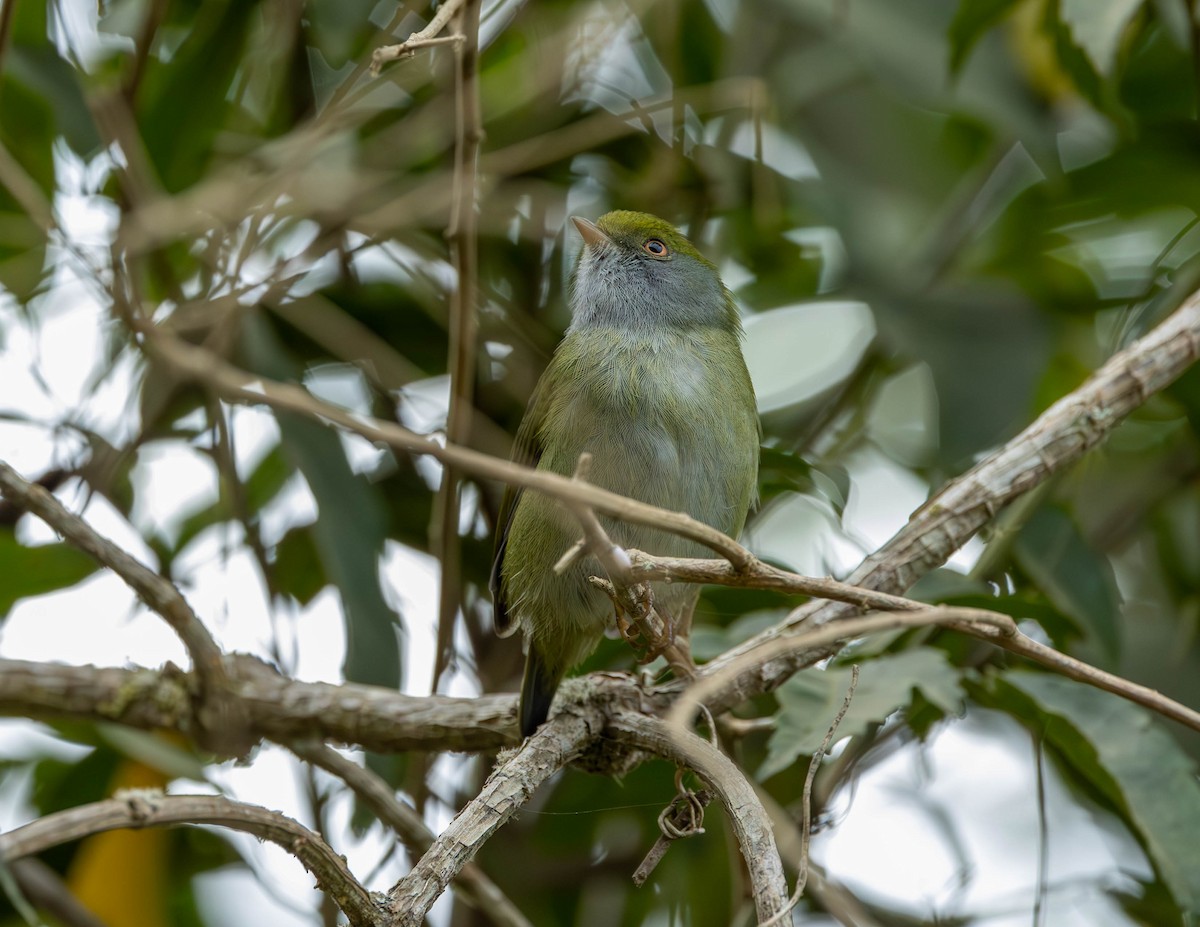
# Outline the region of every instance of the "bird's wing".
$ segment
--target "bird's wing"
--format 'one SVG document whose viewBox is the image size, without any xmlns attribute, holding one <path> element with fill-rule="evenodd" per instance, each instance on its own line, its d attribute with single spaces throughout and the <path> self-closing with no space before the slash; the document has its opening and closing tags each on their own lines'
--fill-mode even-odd
<svg viewBox="0 0 1200 927">
<path fill-rule="evenodd" d="M 510 636 L 516 629 L 502 588 L 502 572 L 509 531 L 524 489 L 508 484 L 505 489 L 497 521 L 493 563 L 489 583 L 494 605 L 494 626 L 497 634 L 502 637 Z M 547 404 L 545 398 L 551 391 L 543 386 L 550 377 L 545 373 L 535 387 L 517 432 L 511 458 L 514 463 L 535 467 L 542 456 L 541 427 Z"/>
</svg>

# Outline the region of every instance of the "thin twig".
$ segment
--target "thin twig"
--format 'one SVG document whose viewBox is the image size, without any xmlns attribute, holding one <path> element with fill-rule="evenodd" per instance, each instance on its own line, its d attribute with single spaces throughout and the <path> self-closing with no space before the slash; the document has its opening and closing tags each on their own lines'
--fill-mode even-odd
<svg viewBox="0 0 1200 927">
<path fill-rule="evenodd" d="M 371 69 L 372 74 L 378 75 L 385 63 L 414 55 L 417 49 L 448 44 L 460 44 L 467 40 L 464 35 L 438 36 L 454 16 L 465 0 L 444 0 L 434 17 L 426 27 L 410 36 L 408 40 L 400 44 L 380 47 L 373 51 Z"/>
<path fill-rule="evenodd" d="M 800 830 L 800 860 L 796 886 L 784 909 L 759 927 L 772 927 L 777 924 L 794 909 L 803 895 L 808 878 L 812 820 L 812 792 L 816 774 L 842 721 L 849 710 L 859 679 L 859 665 L 851 666 L 851 677 L 842 706 L 827 730 L 821 744 L 811 757 L 802 792 L 802 818 Z"/>
<path fill-rule="evenodd" d="M 741 675 L 751 667 L 766 668 L 771 662 L 793 653 L 820 653 L 831 647 L 857 637 L 895 629 L 941 625 L 964 627 L 971 623 L 993 627 L 1001 636 L 1017 634 L 1015 622 L 1008 616 L 979 609 L 937 606 L 917 610 L 882 612 L 849 618 L 787 636 L 770 640 L 714 672 L 709 671 L 710 663 L 704 666 L 696 680 L 688 686 L 670 709 L 666 720 L 674 728 L 685 730 L 701 705 L 707 705 L 711 711 L 719 711 L 741 700 L 737 687 Z"/>
<path fill-rule="evenodd" d="M 743 571 L 734 571 L 726 561 L 657 557 L 631 550 L 635 577 L 774 590 L 811 596 L 883 612 L 920 612 L 938 608 L 918 601 L 825 578 L 807 577 L 785 571 L 754 559 Z M 1115 694 L 1200 732 L 1200 713 L 1150 688 L 1097 668 L 1086 662 L 1062 653 L 1019 632 L 1011 633 L 1008 629 L 975 622 L 967 622 L 954 628 L 1051 669 L 1062 675 Z M 743 680 L 747 687 L 742 694 L 747 698 L 773 687 L 778 676 L 772 675 L 769 681 L 762 678 Z M 723 672 L 726 654 L 699 670 L 702 677 Z M 805 658 L 809 664 L 828 654 L 816 651 Z M 714 707 L 719 710 L 730 707 L 724 700 L 728 696 L 719 696 Z M 822 627 L 839 629 L 846 619 L 840 618 Z M 982 610 L 974 610 L 976 615 L 995 614 Z M 764 642 L 778 638 L 760 635 Z M 755 665 L 752 658 L 744 666 Z"/>
<path fill-rule="evenodd" d="M 148 790 L 130 790 L 109 799 L 50 814 L 0 835 L 0 859 L 11 860 L 39 853 L 47 849 L 107 830 L 206 824 L 242 831 L 279 845 L 316 877 L 319 887 L 330 895 L 355 927 L 382 927 L 384 913 L 350 871 L 343 857 L 327 845 L 318 835 L 280 813 L 219 796 L 199 795 L 168 795 Z"/>
<path fill-rule="evenodd" d="M 759 922 L 768 920 L 783 909 L 789 896 L 771 821 L 752 785 L 732 761 L 709 742 L 686 730 L 634 711 L 617 709 L 607 723 L 605 733 L 689 767 L 713 789 L 726 810 L 749 874 Z"/>
<path fill-rule="evenodd" d="M 455 445 L 444 445 L 397 424 L 357 414 L 319 400 L 300 387 L 254 376 L 238 369 L 210 351 L 188 344 L 147 323 L 140 325 L 147 351 L 182 375 L 207 383 L 227 400 L 265 405 L 278 410 L 292 411 L 398 449 L 426 455 L 475 475 L 546 493 L 556 498 L 583 503 L 606 515 L 632 523 L 659 528 L 703 545 L 741 567 L 754 559 L 746 549 L 721 532 L 685 514 L 651 506 L 589 484 L 580 484 L 565 476 L 526 467 Z"/>
<path fill-rule="evenodd" d="M 702 824 L 704 810 L 716 795 L 711 790 L 704 788 L 694 792 L 680 788 L 680 793 L 659 815 L 658 822 L 661 833 L 633 874 L 632 879 L 635 886 L 641 887 L 664 857 L 672 842 L 683 837 L 705 833 Z"/>
<path fill-rule="evenodd" d="M 457 46 L 455 83 L 456 111 L 453 202 L 447 234 L 457 283 L 451 293 L 449 320 L 449 351 L 450 393 L 446 430 L 446 442 L 466 447 L 471 434 L 477 347 L 477 304 L 478 227 L 476 201 L 478 153 L 482 132 L 479 101 L 477 40 L 480 0 L 464 0 L 458 22 L 465 40 Z M 436 500 L 431 547 L 441 566 L 439 585 L 439 609 L 432 685 L 434 693 L 451 658 L 454 628 L 462 599 L 460 535 L 460 474 L 455 466 L 445 465 Z"/>
<path fill-rule="evenodd" d="M 618 622 L 628 619 L 636 630 L 636 635 L 626 635 L 627 641 L 632 636 L 640 637 L 650 651 L 643 657 L 643 663 L 661 654 L 679 677 L 691 678 L 696 670 L 686 644 L 675 635 L 674 616 L 665 616 L 656 609 L 649 589 L 634 578 L 630 556 L 610 538 L 590 506 L 565 500 L 564 504 L 580 523 L 584 536 L 581 546 L 572 546 L 559 564 L 576 552 L 588 551 L 598 560 L 608 576 L 608 591 L 619 611 Z M 584 486 L 593 456 L 586 452 L 581 454 L 572 481 Z"/>
</svg>

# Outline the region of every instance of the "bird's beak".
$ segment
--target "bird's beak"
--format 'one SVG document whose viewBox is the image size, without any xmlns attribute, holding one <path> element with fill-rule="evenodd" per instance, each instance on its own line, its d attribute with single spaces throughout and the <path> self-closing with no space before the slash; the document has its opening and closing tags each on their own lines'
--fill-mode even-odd
<svg viewBox="0 0 1200 927">
<path fill-rule="evenodd" d="M 583 239 L 586 246 L 595 247 L 611 245 L 613 241 L 597 225 L 585 218 L 573 216 L 572 221 Z"/>
</svg>

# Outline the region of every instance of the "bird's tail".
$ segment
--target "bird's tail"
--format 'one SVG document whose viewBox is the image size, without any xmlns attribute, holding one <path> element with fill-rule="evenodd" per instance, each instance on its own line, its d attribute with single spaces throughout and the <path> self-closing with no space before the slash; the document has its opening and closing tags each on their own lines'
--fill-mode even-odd
<svg viewBox="0 0 1200 927">
<path fill-rule="evenodd" d="M 551 667 L 540 654 L 536 646 L 530 646 L 526 661 L 521 693 L 520 708 L 520 728 L 522 737 L 529 737 L 547 718 L 554 696 L 562 677 L 562 670 Z"/>
</svg>

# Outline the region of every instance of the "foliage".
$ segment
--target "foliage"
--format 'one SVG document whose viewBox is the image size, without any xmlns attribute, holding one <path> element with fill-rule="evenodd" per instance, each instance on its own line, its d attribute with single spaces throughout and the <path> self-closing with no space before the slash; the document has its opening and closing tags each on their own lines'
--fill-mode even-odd
<svg viewBox="0 0 1200 927">
<path fill-rule="evenodd" d="M 566 217 L 634 207 L 675 221 L 716 260 L 747 317 L 747 355 L 765 408 L 761 504 L 745 540 L 764 557 L 806 572 L 842 574 L 904 522 L 930 492 L 1012 435 L 1200 286 L 1200 90 L 1196 14 L 1184 0 L 667 0 L 643 4 L 497 1 L 486 5 L 481 27 L 478 351 L 470 445 L 501 456 L 561 329 L 574 249 Z M 113 0 L 101 5 L 8 0 L 0 15 L 0 247 L 0 454 L 78 507 L 107 516 L 158 569 L 185 588 L 203 589 L 214 561 L 248 557 L 272 625 L 262 655 L 296 671 L 306 617 L 333 597 L 344 625 L 342 678 L 425 694 L 432 604 L 407 594 L 423 557 L 437 554 L 437 469 L 297 417 L 231 407 L 142 352 L 130 323 L 142 316 L 262 377 L 300 382 L 320 398 L 432 433 L 445 426 L 452 262 L 444 232 L 456 193 L 454 50 L 434 47 L 369 76 L 370 49 L 419 29 L 430 12 L 394 1 Z M 1117 701 L 941 630 L 876 638 L 744 709 L 774 719 L 772 732 L 747 734 L 732 751 L 779 805 L 795 811 L 808 760 L 842 699 L 851 658 L 863 671 L 838 758 L 818 778 L 819 801 L 850 795 L 895 748 L 926 756 L 962 710 L 994 709 L 1017 719 L 1042 743 L 1070 788 L 1057 800 L 1112 811 L 1131 840 L 1119 885 L 1091 872 L 1082 891 L 1109 904 L 1106 923 L 1190 923 L 1200 912 L 1195 843 L 1197 737 Z M 1001 609 L 1061 648 L 1192 705 L 1200 704 L 1200 372 L 1194 369 L 1077 466 L 1003 513 L 965 558 L 920 584 L 926 599 Z M 650 887 L 635 891 L 627 877 L 656 836 L 655 814 L 672 796 L 671 768 L 645 765 L 619 783 L 569 769 L 525 816 L 490 840 L 479 862 L 535 923 L 729 923 L 747 917 L 731 840 L 713 812 L 705 836 L 675 844 Z M 494 640 L 486 586 L 498 486 L 468 483 L 463 492 L 459 649 L 442 691 L 515 691 L 519 644 Z M 119 737 L 59 729 L 55 741 L 88 743 L 85 776 L 45 744 L 4 769 L 4 788 L 39 815 L 92 799 L 128 763 L 154 763 Z M 0 507 L 0 618 L 15 623 L 95 574 L 91 561 Z M 776 594 L 707 590 L 700 605 L 697 653 L 711 657 L 796 604 Z M 196 874 L 246 864 L 241 846 L 173 833 L 166 892 L 174 923 L 202 923 Z M 474 793 L 488 763 L 386 763 L 373 765 L 436 815 Z M 1043 904 L 1047 923 L 1069 924 L 1070 886 L 1029 880 L 1012 924 Z M 339 789 L 311 780 L 309 815 L 335 846 L 362 847 L 333 809 Z M 152 490 L 190 481 L 199 486 L 177 510 L 153 513 Z M 865 899 L 880 922 L 897 923 L 908 902 L 877 891 Z M 585 668 L 629 669 L 628 647 L 608 641 Z M 963 893 L 935 916 L 982 920 L 985 906 Z M 806 923 L 837 909 L 833 893 L 812 890 Z M 45 861 L 66 876 L 78 851 L 65 848 Z M 156 467 L 161 456 L 191 461 L 186 472 Z M 224 601 L 232 615 L 251 608 L 239 592 Z M 484 922 L 460 906 L 454 924 Z"/>
</svg>

